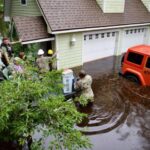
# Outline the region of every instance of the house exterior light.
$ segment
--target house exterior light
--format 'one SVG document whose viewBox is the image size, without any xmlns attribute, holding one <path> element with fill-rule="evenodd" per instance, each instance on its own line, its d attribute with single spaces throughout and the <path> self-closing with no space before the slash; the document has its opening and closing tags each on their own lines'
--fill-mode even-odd
<svg viewBox="0 0 150 150">
<path fill-rule="evenodd" d="M 76 42 L 76 38 L 74 36 L 71 38 L 70 45 L 73 46 L 74 46 Z"/>
</svg>

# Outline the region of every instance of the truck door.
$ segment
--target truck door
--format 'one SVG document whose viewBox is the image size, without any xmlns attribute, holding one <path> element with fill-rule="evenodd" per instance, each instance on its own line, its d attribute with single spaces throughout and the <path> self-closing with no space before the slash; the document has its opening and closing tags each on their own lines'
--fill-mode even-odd
<svg viewBox="0 0 150 150">
<path fill-rule="evenodd" d="M 144 78 L 146 82 L 147 83 L 145 84 L 150 86 L 150 57 L 148 57 L 144 68 Z"/>
</svg>

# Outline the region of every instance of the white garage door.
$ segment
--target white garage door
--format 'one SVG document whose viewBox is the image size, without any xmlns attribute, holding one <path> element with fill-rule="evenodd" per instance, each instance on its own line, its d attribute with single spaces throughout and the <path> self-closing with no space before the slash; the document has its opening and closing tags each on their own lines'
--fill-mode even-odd
<svg viewBox="0 0 150 150">
<path fill-rule="evenodd" d="M 84 39 L 83 52 L 83 62 L 93 61 L 94 60 L 110 56 L 114 55 L 115 51 L 115 47 L 116 43 L 117 32 L 106 32 L 102 33 L 89 33 L 84 35 Z"/>
<path fill-rule="evenodd" d="M 144 42 L 144 38 L 146 30 L 147 29 L 141 28 L 137 28 L 139 29 L 135 29 L 125 30 L 123 39 L 122 48 L 122 53 L 126 52 L 128 48 L 136 45 L 143 44 Z"/>
</svg>

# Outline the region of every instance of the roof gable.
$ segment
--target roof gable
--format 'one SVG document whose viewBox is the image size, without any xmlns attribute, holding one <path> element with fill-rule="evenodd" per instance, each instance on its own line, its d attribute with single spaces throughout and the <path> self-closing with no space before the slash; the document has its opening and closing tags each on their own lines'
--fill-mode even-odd
<svg viewBox="0 0 150 150">
<path fill-rule="evenodd" d="M 15 16 L 17 17 L 13 17 L 19 38 L 22 39 L 22 42 L 26 42 L 29 41 L 42 39 L 47 38 L 51 37 L 50 36 L 47 32 L 47 28 L 45 23 L 42 17 L 29 17 L 19 16 Z"/>
</svg>

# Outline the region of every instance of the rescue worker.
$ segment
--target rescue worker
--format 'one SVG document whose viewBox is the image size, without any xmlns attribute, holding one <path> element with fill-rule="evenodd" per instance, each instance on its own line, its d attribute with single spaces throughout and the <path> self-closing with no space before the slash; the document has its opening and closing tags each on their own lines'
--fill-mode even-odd
<svg viewBox="0 0 150 150">
<path fill-rule="evenodd" d="M 94 100 L 94 95 L 93 91 L 91 87 L 92 83 L 92 77 L 90 75 L 86 74 L 87 73 L 83 70 L 82 69 L 79 73 L 79 78 L 77 80 L 75 84 L 76 88 L 81 90 L 81 95 L 86 98 L 89 103 L 92 103 Z"/>
<path fill-rule="evenodd" d="M 36 58 L 36 63 L 39 69 L 40 73 L 48 72 L 50 70 L 49 63 L 51 59 L 51 57 L 48 57 L 44 56 L 44 51 L 41 49 L 39 49 L 37 54 L 38 56 L 37 60 Z"/>
<path fill-rule="evenodd" d="M 48 51 L 48 56 L 51 57 L 51 60 L 49 64 L 50 70 L 51 71 L 53 70 L 51 69 L 56 69 L 56 62 L 55 64 L 56 60 L 56 53 L 52 52 L 54 51 L 50 49 Z"/>
<path fill-rule="evenodd" d="M 13 51 L 12 44 L 20 43 L 21 41 L 21 40 L 14 42 L 10 42 L 8 38 L 4 37 L 6 38 L 3 38 L 1 46 L 2 52 L 2 59 L 5 65 L 8 66 L 9 64 L 9 62 L 11 58 L 13 55 Z"/>
<path fill-rule="evenodd" d="M 10 61 L 9 54 L 11 54 L 12 49 L 7 38 L 3 38 L 1 46 L 2 52 L 2 59 L 3 63 L 7 66 L 9 65 L 9 59 Z"/>
</svg>

